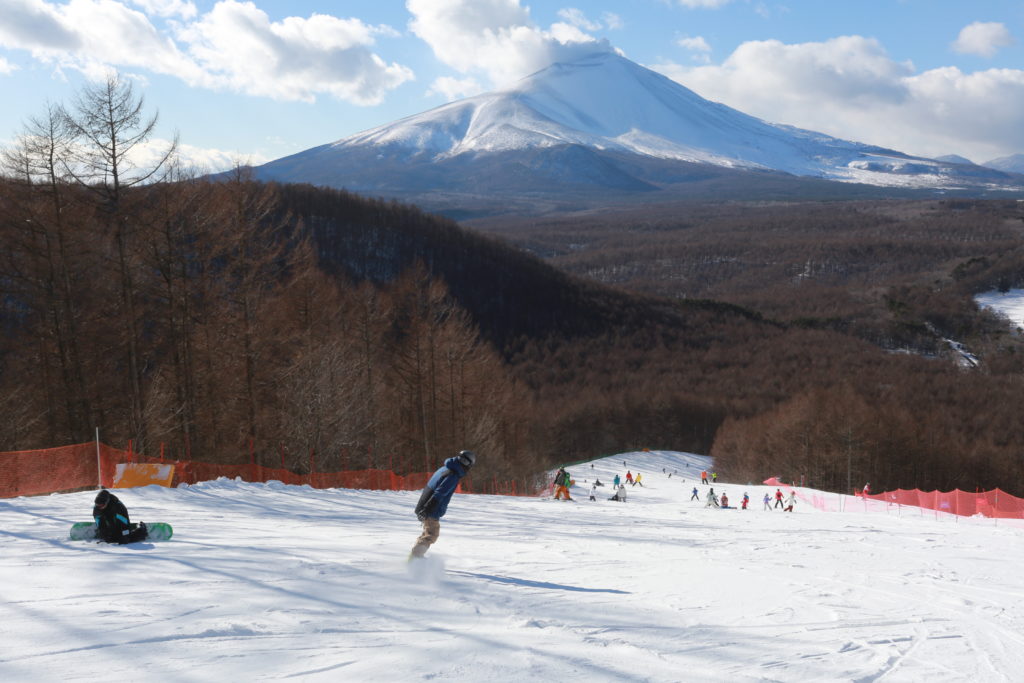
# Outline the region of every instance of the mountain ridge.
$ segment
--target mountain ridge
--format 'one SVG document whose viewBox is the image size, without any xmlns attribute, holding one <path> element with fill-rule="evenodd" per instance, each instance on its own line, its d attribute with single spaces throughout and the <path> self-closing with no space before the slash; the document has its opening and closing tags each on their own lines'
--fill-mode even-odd
<svg viewBox="0 0 1024 683">
<path fill-rule="evenodd" d="M 529 191 L 551 196 L 566 192 L 643 193 L 671 188 L 672 164 L 679 164 L 691 176 L 694 164 L 711 172 L 732 171 L 771 173 L 798 180 L 813 179 L 874 186 L 898 193 L 906 190 L 986 192 L 996 190 L 1021 191 L 1024 178 L 1004 171 L 921 157 L 780 124 L 770 123 L 706 99 L 665 76 L 608 52 L 548 66 L 506 89 L 451 102 L 257 167 L 256 177 L 287 182 L 306 182 L 413 200 L 439 193 L 519 195 Z M 636 176 L 628 167 L 646 167 L 649 171 Z M 538 173 L 534 183 L 522 177 Z"/>
</svg>

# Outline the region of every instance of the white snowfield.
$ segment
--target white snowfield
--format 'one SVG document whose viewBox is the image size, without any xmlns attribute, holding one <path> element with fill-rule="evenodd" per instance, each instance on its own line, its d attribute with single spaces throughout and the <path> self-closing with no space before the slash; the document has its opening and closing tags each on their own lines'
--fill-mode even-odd
<svg viewBox="0 0 1024 683">
<path fill-rule="evenodd" d="M 913 509 L 866 509 L 864 501 L 802 489 L 794 512 L 763 511 L 762 496 L 775 488 L 720 482 L 713 488 L 737 505 L 745 491 L 752 497 L 749 511 L 704 508 L 705 487 L 697 483 L 701 501 L 688 500 L 705 458 L 673 452 L 622 454 L 571 468 L 574 501 L 456 494 L 443 521 L 440 539 L 422 562 L 405 561 L 420 527 L 412 512 L 418 492 L 331 490 L 222 480 L 176 489 L 149 487 L 117 492 L 135 520 L 172 522 L 176 533 L 171 541 L 118 546 L 66 540 L 70 523 L 90 518 L 93 492 L 0 500 L 0 681 L 415 681 L 1020 681 L 1024 675 L 1024 533 L 1017 522 L 956 518 Z M 613 475 L 641 471 L 644 486 L 629 487 L 627 503 L 608 501 Z M 808 503 L 814 497 L 846 512 L 822 512 Z M 605 483 L 592 503 L 586 495 L 595 476 Z M 486 454 L 476 466 L 486 476 Z"/>
<path fill-rule="evenodd" d="M 980 307 L 992 309 L 1006 317 L 1014 329 L 1024 327 L 1024 289 L 1009 289 L 1007 292 L 991 291 L 976 295 L 975 300 Z"/>
</svg>

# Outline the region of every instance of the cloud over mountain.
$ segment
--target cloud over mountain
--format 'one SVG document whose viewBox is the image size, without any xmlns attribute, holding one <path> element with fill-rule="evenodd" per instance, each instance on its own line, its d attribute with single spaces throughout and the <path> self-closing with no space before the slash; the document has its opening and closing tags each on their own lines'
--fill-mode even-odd
<svg viewBox="0 0 1024 683">
<path fill-rule="evenodd" d="M 912 63 L 893 60 L 879 41 L 859 36 L 847 36 L 820 42 L 788 44 L 773 40 L 743 43 L 720 64 L 693 66 L 664 61 L 651 67 L 707 97 L 762 118 L 928 156 L 955 152 L 973 158 L 989 158 L 1024 149 L 1024 130 L 1019 113 L 1024 110 L 1024 70 L 995 69 L 966 73 L 952 66 L 918 72 Z"/>
</svg>

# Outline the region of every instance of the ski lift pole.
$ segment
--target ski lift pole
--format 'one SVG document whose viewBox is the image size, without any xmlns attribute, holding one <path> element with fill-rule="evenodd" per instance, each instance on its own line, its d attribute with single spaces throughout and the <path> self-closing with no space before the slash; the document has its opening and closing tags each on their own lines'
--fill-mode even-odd
<svg viewBox="0 0 1024 683">
<path fill-rule="evenodd" d="M 95 429 L 96 452 L 97 462 L 97 488 L 103 489 L 102 480 L 102 465 L 99 435 L 99 429 L 97 426 Z"/>
</svg>

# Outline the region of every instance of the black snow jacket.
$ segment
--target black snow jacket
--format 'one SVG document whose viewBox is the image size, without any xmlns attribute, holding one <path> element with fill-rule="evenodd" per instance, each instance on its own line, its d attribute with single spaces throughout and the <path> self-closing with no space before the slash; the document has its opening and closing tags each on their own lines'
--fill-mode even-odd
<svg viewBox="0 0 1024 683">
<path fill-rule="evenodd" d="M 109 494 L 108 502 L 104 508 L 94 507 L 93 516 L 97 528 L 96 533 L 97 539 L 110 543 L 126 544 L 144 540 L 148 534 L 144 525 L 135 525 L 131 523 L 126 507 L 115 495 Z"/>
</svg>

